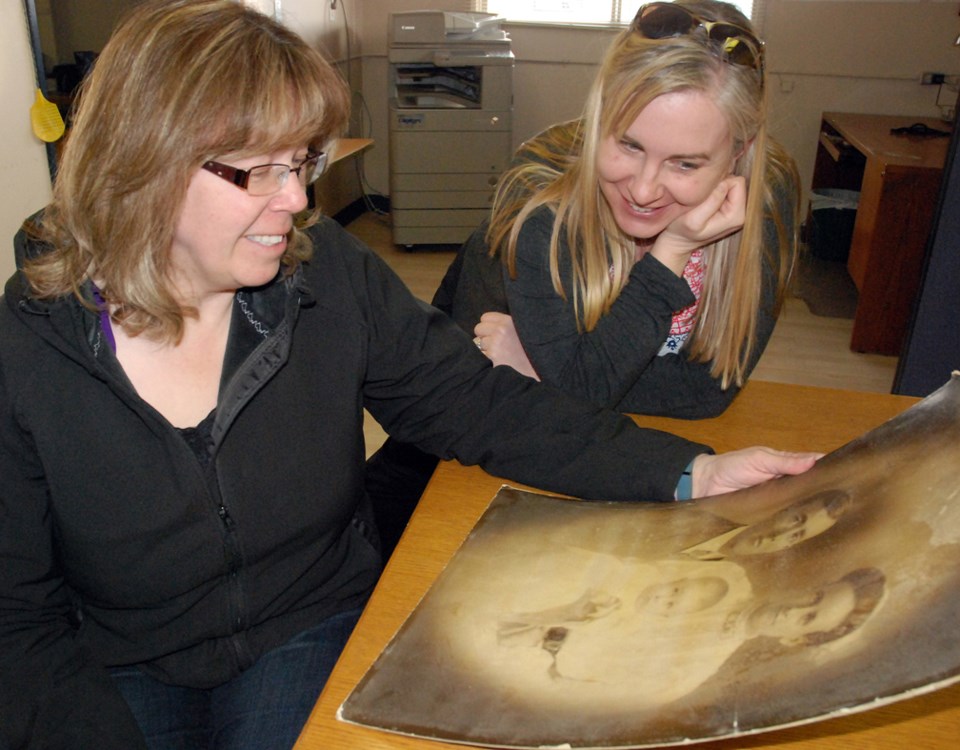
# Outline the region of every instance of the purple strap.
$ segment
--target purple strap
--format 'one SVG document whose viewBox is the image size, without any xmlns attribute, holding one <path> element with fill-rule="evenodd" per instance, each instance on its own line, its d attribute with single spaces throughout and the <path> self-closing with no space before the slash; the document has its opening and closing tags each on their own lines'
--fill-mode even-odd
<svg viewBox="0 0 960 750">
<path fill-rule="evenodd" d="M 102 331 L 112 351 L 116 354 L 116 342 L 107 306 L 97 286 L 91 282 L 91 285 L 94 299 L 98 306 L 101 326 Z"/>
</svg>

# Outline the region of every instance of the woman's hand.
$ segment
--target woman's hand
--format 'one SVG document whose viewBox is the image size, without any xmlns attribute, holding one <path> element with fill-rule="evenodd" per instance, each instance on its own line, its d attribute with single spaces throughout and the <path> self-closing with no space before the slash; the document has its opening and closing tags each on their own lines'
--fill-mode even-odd
<svg viewBox="0 0 960 750">
<path fill-rule="evenodd" d="M 474 328 L 475 337 L 474 341 L 477 346 L 495 365 L 508 365 L 522 374 L 539 381 L 540 379 L 525 352 L 520 341 L 511 316 L 496 312 L 487 312 L 482 315 L 480 321 Z"/>
<path fill-rule="evenodd" d="M 703 203 L 694 207 L 677 218 L 657 236 L 650 253 L 679 276 L 693 251 L 718 240 L 742 228 L 745 218 L 747 191 L 745 177 L 730 175 L 722 180 Z"/>
<path fill-rule="evenodd" d="M 754 447 L 717 455 L 701 454 L 694 461 L 691 476 L 693 497 L 702 497 L 721 494 L 749 487 L 780 476 L 801 474 L 811 468 L 823 454 L 779 451 L 763 447 Z"/>
</svg>

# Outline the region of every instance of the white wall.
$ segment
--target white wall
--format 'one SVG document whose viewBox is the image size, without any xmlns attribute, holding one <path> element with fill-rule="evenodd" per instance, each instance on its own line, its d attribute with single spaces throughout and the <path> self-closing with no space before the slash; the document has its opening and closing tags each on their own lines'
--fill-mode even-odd
<svg viewBox="0 0 960 750">
<path fill-rule="evenodd" d="M 924 70 L 960 75 L 960 48 L 951 45 L 960 30 L 956 3 L 933 0 L 906 0 L 883 2 L 812 0 L 766 0 L 766 13 L 760 21 L 768 50 L 768 75 L 772 132 L 797 159 L 804 187 L 811 181 L 821 112 L 830 110 L 938 117 L 935 86 L 920 86 L 919 79 Z M 514 140 L 516 144 L 552 123 L 578 115 L 598 62 L 614 33 L 608 30 L 575 28 L 546 28 L 520 24 L 507 24 L 517 61 L 514 76 Z M 379 145 L 367 156 L 367 175 L 381 192 L 388 192 L 386 16 L 392 11 L 422 8 L 455 8 L 456 2 L 365 0 L 362 29 L 364 95 L 373 117 L 373 136 Z"/>
<path fill-rule="evenodd" d="M 936 87 L 919 85 L 920 74 L 927 70 L 960 75 L 960 48 L 951 45 L 960 29 L 956 3 L 928 0 L 877 2 L 813 0 L 767 0 L 765 18 L 759 19 L 768 43 L 768 74 L 773 133 L 797 158 L 805 186 L 810 185 L 820 113 L 831 110 L 937 116 Z M 279 5 L 282 20 L 326 53 L 350 80 L 354 94 L 353 136 L 373 137 L 375 145 L 363 159 L 367 190 L 388 194 L 387 21 L 390 12 L 423 9 L 455 10 L 464 8 L 464 0 L 339 0 L 333 13 L 325 0 L 245 0 L 250 4 L 272 14 Z M 514 24 L 508 26 L 517 58 L 514 81 L 514 144 L 551 124 L 578 115 L 597 64 L 614 32 L 602 29 L 560 29 Z M 0 229 L 8 238 L 24 216 L 49 200 L 49 184 L 42 145 L 30 134 L 28 114 L 33 98 L 34 74 L 25 24 L 8 22 L 1 31 L 3 93 L 12 110 L 0 126 L 0 163 L 7 168 L 0 183 Z M 324 205 L 332 214 L 360 195 L 354 164 L 344 164 L 325 179 Z M 2 0 L 6 18 L 23 19 L 21 0 Z M 0 253 L 0 275 L 13 268 L 9 254 Z"/>
<path fill-rule="evenodd" d="M 765 16 L 761 21 L 767 43 L 772 132 L 798 161 L 804 186 L 810 187 L 821 113 L 831 111 L 938 117 L 942 113 L 936 104 L 938 87 L 919 84 L 923 71 L 940 72 L 950 75 L 960 74 L 960 48 L 952 45 L 960 29 L 956 3 L 928 0 L 897 2 L 834 2 L 819 0 L 767 0 Z"/>
<path fill-rule="evenodd" d="M 7 19 L 0 27 L 0 84 L 5 110 L 0 122 L 0 279 L 3 283 L 13 272 L 15 266 L 13 257 L 12 238 L 24 218 L 45 205 L 50 200 L 50 184 L 45 145 L 33 135 L 30 123 L 30 108 L 34 102 L 36 83 L 29 32 L 22 0 L 0 0 L 3 18 Z"/>
</svg>

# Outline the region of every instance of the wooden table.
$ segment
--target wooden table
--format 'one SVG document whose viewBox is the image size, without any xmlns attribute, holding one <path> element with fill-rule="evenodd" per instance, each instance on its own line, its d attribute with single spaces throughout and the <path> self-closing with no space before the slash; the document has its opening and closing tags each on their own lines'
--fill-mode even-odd
<svg viewBox="0 0 960 750">
<path fill-rule="evenodd" d="M 341 138 L 336 142 L 328 161 L 328 166 L 332 166 L 335 163 L 366 150 L 372 146 L 374 142 L 373 139 L 363 138 Z"/>
<path fill-rule="evenodd" d="M 855 351 L 899 355 L 919 288 L 926 248 L 937 204 L 947 150 L 951 138 L 893 135 L 891 129 L 921 123 L 938 130 L 950 131 L 950 125 L 934 118 L 827 112 L 823 114 L 812 185 L 813 189 L 834 187 L 861 191 L 847 267 L 859 291 L 850 348 Z"/>
<path fill-rule="evenodd" d="M 453 750 L 464 746 L 410 738 L 339 722 L 336 718 L 337 709 L 417 604 L 479 518 L 503 482 L 476 468 L 443 461 L 437 470 L 295 748 L 298 750 Z M 637 418 L 642 425 L 666 429 L 709 444 L 720 452 L 762 443 L 783 449 L 831 451 L 911 406 L 916 398 L 757 382 L 749 383 L 727 412 L 719 418 L 701 421 Z M 737 748 L 782 748 L 786 750 L 900 750 L 910 748 L 955 750 L 960 736 L 960 684 L 939 691 L 865 712 L 768 733 L 694 745 L 705 750 L 733 750 Z"/>
</svg>

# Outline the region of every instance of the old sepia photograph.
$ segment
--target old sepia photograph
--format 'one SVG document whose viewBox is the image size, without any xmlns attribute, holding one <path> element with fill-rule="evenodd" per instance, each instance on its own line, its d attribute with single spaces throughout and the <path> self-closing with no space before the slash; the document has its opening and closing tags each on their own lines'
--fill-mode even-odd
<svg viewBox="0 0 960 750">
<path fill-rule="evenodd" d="M 751 734 L 878 706 L 952 684 L 960 676 L 960 384 L 957 378 L 896 418 L 821 459 L 810 472 L 715 498 L 681 503 L 597 503 L 555 497 L 503 487 L 436 583 L 339 710 L 341 720 L 404 734 L 490 747 L 642 748 Z"/>
</svg>

